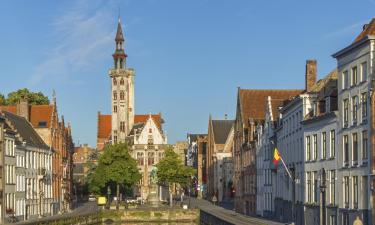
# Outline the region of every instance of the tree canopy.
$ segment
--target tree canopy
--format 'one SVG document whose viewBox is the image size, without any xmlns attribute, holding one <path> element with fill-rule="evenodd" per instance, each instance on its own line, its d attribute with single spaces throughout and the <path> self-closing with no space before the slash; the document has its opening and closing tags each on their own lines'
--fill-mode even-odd
<svg viewBox="0 0 375 225">
<path fill-rule="evenodd" d="M 95 171 L 88 176 L 90 191 L 96 193 L 100 193 L 108 184 L 113 183 L 120 186 L 125 187 L 133 186 L 135 184 L 141 179 L 141 175 L 138 170 L 136 160 L 129 154 L 128 145 L 121 143 L 120 144 L 108 145 L 104 148 L 104 152 L 99 158 L 98 166 L 92 170 Z"/>
<path fill-rule="evenodd" d="M 164 158 L 162 158 L 156 166 L 157 168 L 157 176 L 159 181 L 168 183 L 170 185 L 174 184 L 174 183 L 182 185 L 182 186 L 188 184 L 190 177 L 195 174 L 195 170 L 193 168 L 185 166 L 180 159 L 178 154 L 174 152 L 172 148 L 167 148 L 169 149 L 166 149 Z"/>
<path fill-rule="evenodd" d="M 10 92 L 7 96 L 7 98 L 4 97 L 4 95 L 0 94 L 0 104 L 3 105 L 13 105 L 17 104 L 22 97 L 26 97 L 29 103 L 29 104 L 36 105 L 42 105 L 49 104 L 50 102 L 47 96 L 46 96 L 41 92 L 32 92 L 27 89 L 28 88 L 24 88 L 13 92 Z"/>
</svg>

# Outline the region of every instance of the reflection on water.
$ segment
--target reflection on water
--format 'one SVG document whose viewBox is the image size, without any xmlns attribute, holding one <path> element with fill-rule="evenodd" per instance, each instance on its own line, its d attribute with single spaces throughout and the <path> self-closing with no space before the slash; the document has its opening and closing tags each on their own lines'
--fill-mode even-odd
<svg viewBox="0 0 375 225">
<path fill-rule="evenodd" d="M 183 223 L 179 222 L 171 223 L 153 223 L 146 222 L 142 223 L 119 223 L 115 225 L 121 225 L 119 224 L 124 225 L 198 225 L 198 223 Z"/>
</svg>

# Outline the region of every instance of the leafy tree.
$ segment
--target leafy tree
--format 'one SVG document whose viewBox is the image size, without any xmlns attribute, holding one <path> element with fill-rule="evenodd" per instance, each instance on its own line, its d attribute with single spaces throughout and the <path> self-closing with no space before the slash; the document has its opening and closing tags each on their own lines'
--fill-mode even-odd
<svg viewBox="0 0 375 225">
<path fill-rule="evenodd" d="M 0 94 L 0 105 L 6 105 L 6 100 L 3 94 Z"/>
<path fill-rule="evenodd" d="M 50 102 L 47 96 L 46 96 L 41 92 L 30 92 L 27 88 L 23 88 L 13 92 L 9 93 L 6 100 L 6 104 L 8 105 L 12 105 L 17 104 L 22 97 L 26 97 L 27 98 L 29 103 L 33 105 L 42 105 L 49 104 Z M 1 103 L 1 99 L 0 101 Z"/>
<path fill-rule="evenodd" d="M 195 174 L 195 170 L 190 167 L 184 166 L 178 154 L 173 151 L 173 148 L 168 148 L 165 152 L 165 157 L 161 159 L 157 165 L 156 164 L 157 170 L 157 174 L 158 180 L 162 182 L 167 183 L 169 187 L 170 201 L 170 205 L 172 208 L 173 200 L 172 192 L 174 184 L 179 184 L 182 186 L 188 185 L 191 176 Z"/>
<path fill-rule="evenodd" d="M 125 189 L 134 185 L 141 179 L 141 175 L 138 170 L 136 160 L 129 154 L 128 145 L 121 143 L 120 144 L 110 145 L 106 146 L 103 154 L 99 156 L 99 161 L 98 165 L 95 169 L 93 174 L 88 177 L 90 180 L 90 190 L 97 193 L 104 189 L 107 185 L 116 184 L 116 195 L 118 200 L 120 199 L 120 188 Z M 119 209 L 119 201 L 116 201 L 116 208 Z"/>
</svg>

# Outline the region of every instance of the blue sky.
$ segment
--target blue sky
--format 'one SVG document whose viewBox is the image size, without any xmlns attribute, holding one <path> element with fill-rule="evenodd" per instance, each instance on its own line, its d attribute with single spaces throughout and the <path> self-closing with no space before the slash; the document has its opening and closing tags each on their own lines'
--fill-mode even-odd
<svg viewBox="0 0 375 225">
<path fill-rule="evenodd" d="M 281 88 L 300 89 L 304 87 L 305 59 L 318 59 L 318 72 L 320 78 L 335 68 L 336 62 L 330 55 L 350 44 L 362 29 L 362 25 L 374 17 L 375 0 L 350 1 L 346 0 L 322 1 L 272 0 L 189 0 L 134 0 L 122 1 L 94 0 L 60 1 L 38 0 L 32 1 L 8 0 L 0 3 L 0 72 L 1 76 L 0 93 L 6 94 L 14 90 L 25 87 L 35 91 L 41 91 L 50 96 L 56 89 L 59 111 L 72 125 L 75 142 L 96 146 L 97 112 L 108 113 L 110 109 L 110 85 L 107 71 L 112 65 L 112 54 L 114 50 L 114 36 L 120 7 L 126 41 L 127 65 L 136 70 L 135 109 L 137 114 L 162 112 L 165 122 L 164 126 L 170 143 L 186 139 L 186 133 L 207 133 L 208 117 L 211 112 L 214 119 L 222 119 L 227 112 L 230 118 L 234 118 L 237 87 L 262 89 Z"/>
</svg>

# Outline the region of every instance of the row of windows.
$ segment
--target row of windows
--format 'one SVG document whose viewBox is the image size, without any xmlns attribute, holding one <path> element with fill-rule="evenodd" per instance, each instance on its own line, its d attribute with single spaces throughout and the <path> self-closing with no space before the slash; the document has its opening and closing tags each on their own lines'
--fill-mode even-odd
<svg viewBox="0 0 375 225">
<path fill-rule="evenodd" d="M 311 203 L 319 203 L 320 189 L 320 188 L 318 183 L 320 179 L 318 173 L 318 171 L 309 171 L 311 172 L 306 172 L 306 191 L 305 189 L 306 197 L 306 202 Z M 336 186 L 335 181 L 336 183 L 336 172 L 335 170 L 331 170 L 327 172 L 326 183 L 327 187 L 326 192 L 326 198 L 327 204 L 334 205 L 336 204 L 335 188 Z"/>
<path fill-rule="evenodd" d="M 25 158 L 24 156 L 16 155 L 16 166 L 19 167 L 25 167 Z"/>
<path fill-rule="evenodd" d="M 26 215 L 25 214 L 25 199 L 17 199 L 16 202 L 16 210 L 15 212 L 16 216 Z"/>
<path fill-rule="evenodd" d="M 13 156 L 15 155 L 15 151 L 14 140 L 10 139 L 5 139 L 5 155 L 9 156 Z"/>
<path fill-rule="evenodd" d="M 329 158 L 334 158 L 335 156 L 335 130 L 331 130 L 330 132 L 329 130 L 329 134 L 326 132 L 322 132 L 320 136 L 320 151 L 321 149 L 320 155 L 320 159 L 327 159 L 328 157 L 328 152 L 329 154 Z M 306 161 L 314 161 L 318 159 L 318 137 L 317 133 L 312 135 L 312 139 L 311 141 L 311 136 L 306 136 Z M 328 150 L 328 142 L 329 144 L 329 153 Z"/>
<path fill-rule="evenodd" d="M 124 85 L 125 82 L 123 78 L 121 78 L 120 81 L 120 85 Z M 113 85 L 117 85 L 117 79 L 115 78 L 113 78 Z"/>
<path fill-rule="evenodd" d="M 360 186 L 359 182 L 359 178 L 361 178 L 361 177 L 355 176 L 350 177 L 348 176 L 344 176 L 343 181 L 343 189 L 344 207 L 346 208 L 350 208 L 358 209 L 359 195 L 359 186 Z M 362 178 L 362 186 L 364 189 L 364 191 L 366 191 L 367 185 L 367 179 L 364 175 Z M 367 204 L 364 201 L 363 204 Z M 349 181 L 352 180 L 352 182 Z M 363 195 L 366 196 L 368 195 Z"/>
<path fill-rule="evenodd" d="M 120 100 L 124 100 L 125 98 L 125 92 L 124 91 L 120 91 Z M 113 91 L 113 100 L 117 100 L 117 98 L 118 96 L 116 91 Z"/>
<path fill-rule="evenodd" d="M 368 77 L 367 70 L 367 62 L 363 62 L 360 66 L 360 77 L 358 77 L 358 66 L 355 66 L 350 69 L 350 75 L 348 70 L 347 70 L 342 73 L 342 85 L 341 87 L 343 90 L 356 85 L 360 82 L 363 82 L 367 80 L 367 75 Z"/>
<path fill-rule="evenodd" d="M 42 153 L 26 151 L 26 168 L 36 169 L 41 168 L 45 168 L 48 170 L 52 170 L 52 157 L 53 156 Z"/>
<path fill-rule="evenodd" d="M 15 194 L 13 193 L 8 193 L 6 194 L 5 195 L 6 211 L 7 212 L 12 213 L 14 212 L 15 198 Z"/>
<path fill-rule="evenodd" d="M 357 125 L 358 120 L 359 102 L 358 96 L 353 96 L 351 99 L 351 125 Z M 349 123 L 349 113 L 350 103 L 348 98 L 347 98 L 343 100 L 343 126 L 344 128 L 348 127 Z M 361 107 L 362 109 L 361 113 L 362 117 L 362 122 L 365 122 L 367 118 L 368 111 L 367 102 L 367 94 L 366 92 L 361 94 Z"/>
<path fill-rule="evenodd" d="M 143 152 L 137 152 L 136 158 L 139 166 L 143 166 L 145 163 L 145 157 Z M 147 161 L 147 165 L 154 165 L 155 163 L 155 153 L 153 152 L 148 152 L 146 160 Z M 159 152 L 158 154 L 158 158 L 159 160 L 164 157 L 164 153 L 163 152 Z"/>
<path fill-rule="evenodd" d="M 350 157 L 350 151 L 351 153 L 351 157 L 352 165 L 355 165 L 354 166 L 358 164 L 359 152 L 359 142 L 358 133 L 356 132 L 349 135 L 344 135 L 343 138 L 343 156 L 344 166 L 348 166 L 349 165 Z M 368 132 L 365 130 L 361 132 L 362 139 L 361 150 L 362 161 L 363 160 L 367 160 L 368 158 Z M 351 138 L 351 145 L 349 145 L 349 138 Z"/>
</svg>

